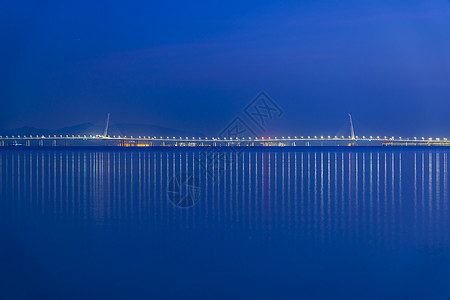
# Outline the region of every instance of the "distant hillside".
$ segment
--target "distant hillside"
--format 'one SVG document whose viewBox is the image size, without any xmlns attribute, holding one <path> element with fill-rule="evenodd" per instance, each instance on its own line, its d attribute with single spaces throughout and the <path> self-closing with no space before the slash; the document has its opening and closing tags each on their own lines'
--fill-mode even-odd
<svg viewBox="0 0 450 300">
<path fill-rule="evenodd" d="M 46 135 L 55 134 L 51 130 L 35 128 L 26 126 L 27 127 L 23 127 L 15 129 L 8 130 L 2 129 L 0 129 L 0 136 L 9 136 L 28 135 L 26 136 L 33 135 L 33 136 L 40 135 Z"/>
<path fill-rule="evenodd" d="M 202 137 L 206 135 L 200 133 L 181 130 L 146 124 L 115 124 L 110 126 L 108 133 L 109 136 L 185 136 Z M 104 126 L 95 125 L 90 123 L 85 123 L 76 125 L 65 127 L 56 130 L 52 130 L 29 127 L 24 127 L 8 130 L 0 129 L 0 136 L 25 136 L 34 135 L 32 136 L 41 135 L 92 135 L 103 134 Z"/>
</svg>

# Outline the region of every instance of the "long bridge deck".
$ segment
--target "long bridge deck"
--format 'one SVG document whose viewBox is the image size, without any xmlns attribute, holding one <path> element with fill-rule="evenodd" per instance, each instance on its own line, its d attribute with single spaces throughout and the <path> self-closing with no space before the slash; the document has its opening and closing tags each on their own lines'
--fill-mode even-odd
<svg viewBox="0 0 450 300">
<path fill-rule="evenodd" d="M 0 147 L 17 146 L 39 146 L 43 147 L 60 146 L 113 146 L 132 147 L 136 146 L 141 147 L 163 146 L 186 147 L 213 146 L 218 147 L 271 146 L 275 147 L 290 146 L 450 146 L 450 142 L 448 138 L 426 138 L 378 137 L 336 137 L 325 136 L 275 137 L 184 137 L 129 136 L 116 136 L 58 135 L 52 136 L 0 136 Z"/>
</svg>

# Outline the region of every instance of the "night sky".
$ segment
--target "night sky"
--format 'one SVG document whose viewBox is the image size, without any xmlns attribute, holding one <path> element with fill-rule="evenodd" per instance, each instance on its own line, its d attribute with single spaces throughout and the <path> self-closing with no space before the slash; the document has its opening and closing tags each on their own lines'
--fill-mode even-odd
<svg viewBox="0 0 450 300">
<path fill-rule="evenodd" d="M 37 1 L 1 0 L 0 7 L 0 128 L 28 126 L 52 129 L 87 122 L 103 124 L 109 111 L 112 123 L 146 123 L 214 135 L 222 130 L 263 89 L 284 110 L 284 115 L 267 125 L 264 135 L 336 135 L 345 125 L 348 113 L 352 113 L 357 131 L 361 135 L 450 136 L 450 2 L 445 0 L 299 1 L 106 1 Z"/>
</svg>

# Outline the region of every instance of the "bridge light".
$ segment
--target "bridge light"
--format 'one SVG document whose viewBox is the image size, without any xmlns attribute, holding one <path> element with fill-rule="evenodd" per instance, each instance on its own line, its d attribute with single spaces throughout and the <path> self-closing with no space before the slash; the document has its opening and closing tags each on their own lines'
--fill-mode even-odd
<svg viewBox="0 0 450 300">
<path fill-rule="evenodd" d="M 437 141 L 440 141 L 440 138 L 436 138 Z"/>
<path fill-rule="evenodd" d="M 297 136 L 295 136 L 295 139 L 297 139 Z"/>
<path fill-rule="evenodd" d="M 282 138 L 283 139 L 285 139 L 284 135 Z"/>
<path fill-rule="evenodd" d="M 314 136 L 314 139 L 317 139 L 317 136 Z"/>
<path fill-rule="evenodd" d="M 301 139 L 304 139 L 303 135 L 302 137 L 301 135 Z"/>
<path fill-rule="evenodd" d="M 321 140 L 322 139 L 325 137 L 321 136 Z"/>
<path fill-rule="evenodd" d="M 328 136 L 328 140 L 329 139 L 332 137 Z"/>
</svg>

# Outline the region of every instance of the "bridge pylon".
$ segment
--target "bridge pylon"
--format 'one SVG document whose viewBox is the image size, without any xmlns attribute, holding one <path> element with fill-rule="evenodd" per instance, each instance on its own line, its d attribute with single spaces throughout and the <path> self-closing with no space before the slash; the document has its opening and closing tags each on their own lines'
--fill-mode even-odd
<svg viewBox="0 0 450 300">
<path fill-rule="evenodd" d="M 351 114 L 347 114 L 349 115 L 350 125 L 351 133 L 351 137 L 354 141 L 356 138 L 354 128 L 354 127 Z"/>
</svg>

